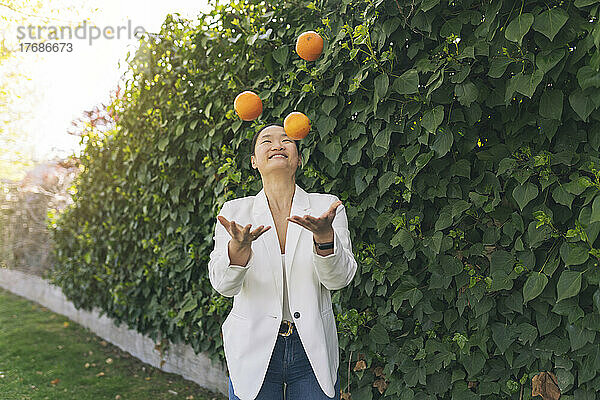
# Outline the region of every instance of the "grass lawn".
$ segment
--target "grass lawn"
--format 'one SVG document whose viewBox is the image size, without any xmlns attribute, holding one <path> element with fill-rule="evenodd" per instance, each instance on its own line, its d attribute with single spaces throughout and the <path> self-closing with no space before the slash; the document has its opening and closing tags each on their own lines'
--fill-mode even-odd
<svg viewBox="0 0 600 400">
<path fill-rule="evenodd" d="M 224 396 L 203 389 L 195 383 L 175 374 L 167 373 L 146 364 L 97 336 L 88 329 L 35 303 L 4 290 L 0 288 L 0 396 L 1 400 L 42 399 L 75 399 L 80 400 L 115 399 L 144 399 L 171 399 L 224 400 Z"/>
</svg>

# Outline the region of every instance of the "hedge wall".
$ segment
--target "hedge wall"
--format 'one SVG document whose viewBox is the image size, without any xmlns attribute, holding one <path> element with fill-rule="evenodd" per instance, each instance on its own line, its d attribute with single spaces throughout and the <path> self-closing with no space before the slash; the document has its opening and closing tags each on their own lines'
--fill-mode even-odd
<svg viewBox="0 0 600 400">
<path fill-rule="evenodd" d="M 219 328 L 233 301 L 213 291 L 206 274 L 216 215 L 225 200 L 256 194 L 262 186 L 249 164 L 250 138 L 265 123 L 281 122 L 294 109 L 306 113 L 313 123 L 313 131 L 300 145 L 305 164 L 296 181 L 307 190 L 338 194 L 346 206 L 359 271 L 350 286 L 334 293 L 333 298 L 340 339 L 342 389 L 355 399 L 528 399 L 538 390 L 560 390 L 563 399 L 594 399 L 600 390 L 600 267 L 600 152 L 600 51 L 599 2 L 592 0 L 558 1 L 332 0 L 250 1 L 214 6 L 214 11 L 191 22 L 169 15 L 159 35 L 151 35 L 129 61 L 131 75 L 122 96 L 111 105 L 118 127 L 105 137 L 90 134 L 73 206 L 56 220 L 55 238 L 58 263 L 53 279 L 79 308 L 101 307 L 107 315 L 159 340 L 184 341 L 218 361 L 224 359 Z M 233 98 L 244 89 L 258 92 L 265 105 L 261 120 L 243 123 L 233 112 Z M 326 50 L 320 59 L 309 64 L 295 55 L 294 44 L 299 33 L 313 29 L 325 36 Z M 547 377 L 543 389 L 531 385 Z"/>
</svg>

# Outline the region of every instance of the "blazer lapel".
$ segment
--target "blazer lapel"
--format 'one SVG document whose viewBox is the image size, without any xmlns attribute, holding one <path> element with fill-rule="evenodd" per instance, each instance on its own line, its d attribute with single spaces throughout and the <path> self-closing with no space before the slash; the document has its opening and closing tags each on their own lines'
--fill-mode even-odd
<svg viewBox="0 0 600 400">
<path fill-rule="evenodd" d="M 282 306 L 283 286 L 283 274 L 280 265 L 281 254 L 280 249 L 279 242 L 272 214 L 263 188 L 255 197 L 254 201 L 253 210 L 254 224 L 251 229 L 255 229 L 261 225 L 272 227 L 260 237 L 257 241 L 263 244 L 266 248 L 268 258 L 271 262 L 270 268 L 274 279 L 279 296 L 280 305 Z M 290 271 L 301 232 L 304 230 L 309 231 L 297 224 L 292 222 L 288 222 L 286 235 L 285 254 L 286 274 L 289 284 Z M 310 206 L 307 192 L 306 192 L 296 184 L 291 208 L 290 217 L 295 215 L 302 216 L 310 213 Z"/>
</svg>

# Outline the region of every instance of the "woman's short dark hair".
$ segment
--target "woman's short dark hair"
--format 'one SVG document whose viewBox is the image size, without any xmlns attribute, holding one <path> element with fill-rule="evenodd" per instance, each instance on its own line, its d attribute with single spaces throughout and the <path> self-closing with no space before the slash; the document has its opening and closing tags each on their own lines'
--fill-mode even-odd
<svg viewBox="0 0 600 400">
<path fill-rule="evenodd" d="M 251 155 L 255 155 L 255 147 L 259 134 L 265 129 L 275 126 L 283 128 L 281 125 L 276 124 L 272 124 L 256 131 L 253 137 L 251 146 Z M 298 155 L 300 158 L 301 156 L 299 145 L 299 141 L 297 140 L 293 140 L 296 146 Z"/>
</svg>

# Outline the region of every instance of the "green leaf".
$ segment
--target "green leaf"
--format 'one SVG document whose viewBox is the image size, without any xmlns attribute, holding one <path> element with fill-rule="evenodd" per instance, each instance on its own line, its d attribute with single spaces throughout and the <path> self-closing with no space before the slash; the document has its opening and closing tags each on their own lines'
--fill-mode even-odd
<svg viewBox="0 0 600 400">
<path fill-rule="evenodd" d="M 340 137 L 336 136 L 329 142 L 324 145 L 321 145 L 321 149 L 328 160 L 333 163 L 337 162 L 342 151 L 342 147 L 340 141 Z M 322 143 L 324 142 L 319 142 Z"/>
<path fill-rule="evenodd" d="M 397 176 L 396 172 L 390 171 L 386 171 L 378 180 L 378 185 L 379 193 L 382 195 L 387 191 L 390 186 L 394 183 Z"/>
<path fill-rule="evenodd" d="M 418 91 L 419 77 L 416 69 L 412 69 L 407 71 L 399 77 L 394 80 L 393 86 L 393 90 L 400 94 L 410 94 L 417 93 Z"/>
<path fill-rule="evenodd" d="M 587 261 L 589 257 L 589 253 L 588 249 L 584 246 L 577 243 L 573 243 L 563 242 L 560 248 L 560 255 L 566 266 L 573 265 L 579 265 Z"/>
<path fill-rule="evenodd" d="M 272 55 L 276 62 L 284 66 L 286 65 L 289 52 L 288 46 L 284 45 L 283 45 L 278 48 L 272 52 Z"/>
<path fill-rule="evenodd" d="M 421 123 L 421 126 L 427 130 L 427 131 L 432 133 L 436 131 L 437 127 L 441 124 L 444 118 L 444 109 L 443 105 L 439 105 L 434 108 L 424 113 Z"/>
<path fill-rule="evenodd" d="M 169 141 L 168 137 L 165 136 L 160 139 L 157 145 L 158 148 L 161 152 L 165 150 L 167 145 Z"/>
<path fill-rule="evenodd" d="M 439 131 L 435 136 L 434 142 L 431 147 L 435 152 L 438 158 L 440 158 L 447 154 L 450 150 L 452 146 L 454 139 L 452 131 L 449 129 L 444 129 Z"/>
<path fill-rule="evenodd" d="M 354 142 L 348 147 L 347 151 L 348 163 L 351 165 L 355 165 L 361 160 L 364 145 L 366 144 L 368 140 L 366 136 L 362 135 L 358 140 Z"/>
<path fill-rule="evenodd" d="M 575 296 L 580 292 L 582 280 L 582 272 L 566 270 L 562 272 L 562 273 L 557 284 L 557 301 L 559 302 L 562 300 Z"/>
<path fill-rule="evenodd" d="M 338 103 L 338 99 L 335 97 L 326 97 L 323 101 L 321 108 L 325 114 L 329 116 L 330 115 L 332 110 L 336 107 Z"/>
<path fill-rule="evenodd" d="M 540 295 L 546 286 L 548 282 L 548 278 L 543 274 L 539 272 L 532 272 L 529 276 L 523 287 L 523 298 L 524 304 Z"/>
<path fill-rule="evenodd" d="M 389 336 L 387 331 L 383 325 L 379 323 L 378 323 L 374 325 L 369 334 L 369 336 L 373 341 L 374 342 L 378 344 L 388 344 L 389 342 Z"/>
<path fill-rule="evenodd" d="M 438 231 L 442 230 L 448 227 L 452 224 L 452 217 L 449 213 L 445 212 L 441 212 L 435 224 L 435 230 Z"/>
<path fill-rule="evenodd" d="M 562 48 L 558 48 L 560 49 L 541 51 L 536 57 L 536 66 L 545 73 L 549 71 L 560 62 L 560 61 L 566 54 L 566 50 Z"/>
<path fill-rule="evenodd" d="M 596 195 L 592 204 L 592 210 L 590 220 L 590 224 L 592 223 L 599 222 L 600 220 L 600 195 Z"/>
<path fill-rule="evenodd" d="M 455 87 L 454 92 L 461 105 L 468 107 L 478 98 L 479 93 L 477 87 L 471 81 L 466 81 L 461 84 L 457 84 Z"/>
<path fill-rule="evenodd" d="M 595 331 L 588 330 L 571 324 L 567 326 L 567 331 L 569 335 L 569 339 L 571 344 L 571 350 L 575 351 L 581 348 L 588 343 L 593 343 L 596 333 Z"/>
<path fill-rule="evenodd" d="M 440 262 L 444 272 L 444 275 L 451 276 L 455 276 L 461 273 L 464 269 L 463 265 L 461 261 L 455 257 L 448 255 L 444 255 L 440 257 Z"/>
<path fill-rule="evenodd" d="M 534 16 L 529 13 L 523 13 L 518 16 L 512 20 L 506 29 L 505 34 L 506 39 L 511 41 L 516 42 L 520 45 L 524 36 L 530 29 L 534 21 Z"/>
<path fill-rule="evenodd" d="M 597 0 L 575 0 L 574 5 L 579 8 L 585 7 L 596 3 L 599 1 Z"/>
<path fill-rule="evenodd" d="M 523 73 L 519 73 L 512 77 L 509 81 L 506 87 L 505 100 L 507 102 L 509 102 L 515 91 L 524 95 L 530 98 L 532 97 L 537 87 L 541 81 L 544 75 L 543 71 L 541 69 L 537 69 L 531 74 L 524 75 Z"/>
<path fill-rule="evenodd" d="M 555 186 L 554 190 L 552 192 L 552 196 L 554 200 L 558 203 L 566 206 L 570 209 L 575 196 L 565 190 L 564 186 L 559 184 Z"/>
<path fill-rule="evenodd" d="M 409 231 L 401 228 L 391 239 L 390 244 L 392 247 L 396 247 L 400 244 L 404 251 L 410 251 L 414 245 L 414 241 Z"/>
<path fill-rule="evenodd" d="M 382 73 L 376 77 L 374 83 L 375 89 L 375 93 L 378 97 L 380 99 L 384 98 L 387 93 L 388 88 L 389 84 L 389 79 L 387 74 L 386 73 Z"/>
<path fill-rule="evenodd" d="M 440 0 L 423 0 L 421 4 L 421 10 L 425 12 L 429 11 L 431 9 L 440 3 Z"/>
<path fill-rule="evenodd" d="M 583 121 L 586 122 L 588 117 L 592 112 L 596 108 L 593 102 L 588 96 L 584 95 L 582 91 L 578 91 L 573 93 L 569 97 L 569 102 L 572 108 Z"/>
<path fill-rule="evenodd" d="M 578 82 L 581 88 L 584 90 L 590 87 L 600 87 L 600 72 L 596 71 L 593 67 L 587 66 L 583 66 L 578 70 L 577 75 Z"/>
<path fill-rule="evenodd" d="M 560 8 L 553 8 L 543 12 L 539 14 L 535 17 L 535 22 L 533 25 L 533 29 L 543 34 L 547 37 L 552 41 L 555 36 L 569 18 L 568 13 L 564 10 Z"/>
<path fill-rule="evenodd" d="M 518 204 L 522 212 L 527 204 L 538 196 L 539 192 L 537 186 L 529 182 L 516 186 L 513 190 L 512 195 Z"/>
<path fill-rule="evenodd" d="M 507 57 L 497 57 L 493 59 L 489 62 L 490 67 L 488 73 L 489 76 L 493 78 L 500 78 L 505 72 L 507 68 L 513 61 L 513 60 Z"/>
<path fill-rule="evenodd" d="M 316 127 L 319 133 L 320 138 L 323 139 L 328 135 L 332 133 L 337 124 L 337 120 L 335 118 L 325 115 L 321 115 L 316 122 Z"/>
<path fill-rule="evenodd" d="M 560 120 L 562 115 L 563 105 L 563 92 L 558 89 L 547 89 L 542 95 L 540 99 L 539 112 L 540 115 L 545 118 Z"/>
<path fill-rule="evenodd" d="M 515 259 L 511 253 L 504 250 L 496 250 L 491 254 L 490 267 L 491 272 L 499 271 L 503 272 L 507 274 L 511 272 L 515 263 Z"/>
</svg>

